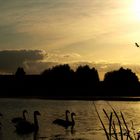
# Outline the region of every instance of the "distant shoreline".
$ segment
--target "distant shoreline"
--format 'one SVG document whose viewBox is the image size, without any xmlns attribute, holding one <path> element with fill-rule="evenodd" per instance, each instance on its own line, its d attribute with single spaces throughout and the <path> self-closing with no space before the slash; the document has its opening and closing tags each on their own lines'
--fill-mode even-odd
<svg viewBox="0 0 140 140">
<path fill-rule="evenodd" d="M 127 96 L 121 97 L 115 97 L 111 96 L 113 97 L 109 97 L 105 96 L 107 97 L 102 97 L 98 96 L 94 97 L 88 96 L 90 97 L 85 97 L 81 96 L 80 98 L 80 96 L 74 97 L 70 96 L 72 97 L 63 97 L 65 96 L 58 97 L 58 96 L 56 97 L 52 96 L 54 97 L 50 96 L 49 97 L 37 96 L 11 96 L 13 97 L 9 96 L 0 96 L 0 99 L 4 98 L 7 99 L 5 98 L 10 99 L 33 99 L 48 100 L 71 100 L 86 101 L 97 101 L 101 100 L 108 101 L 140 101 L 140 97 L 139 96 L 135 97 L 137 96 L 129 97 L 125 97 Z"/>
</svg>

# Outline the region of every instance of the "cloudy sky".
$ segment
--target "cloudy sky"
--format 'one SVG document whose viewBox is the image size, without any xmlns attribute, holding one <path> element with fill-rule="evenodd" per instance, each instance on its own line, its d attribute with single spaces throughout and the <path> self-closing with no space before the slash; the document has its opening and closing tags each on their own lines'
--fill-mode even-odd
<svg viewBox="0 0 140 140">
<path fill-rule="evenodd" d="M 121 65 L 130 66 L 138 73 L 140 69 L 138 70 L 140 63 L 140 48 L 135 47 L 135 42 L 140 43 L 140 0 L 67 0 L 0 0 L 0 72 L 3 73 L 12 72 L 16 70 L 17 66 L 24 66 L 29 73 L 41 72 L 44 68 L 48 68 L 54 64 L 65 63 L 89 63 L 95 66 L 101 67 L 101 71 L 114 69 Z"/>
</svg>

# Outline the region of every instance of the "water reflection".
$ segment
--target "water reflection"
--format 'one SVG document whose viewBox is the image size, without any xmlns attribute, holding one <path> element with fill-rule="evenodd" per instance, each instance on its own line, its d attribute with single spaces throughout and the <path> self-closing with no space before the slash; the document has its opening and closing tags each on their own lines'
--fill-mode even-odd
<svg viewBox="0 0 140 140">
<path fill-rule="evenodd" d="M 94 140 L 92 139 L 104 140 L 105 136 L 98 118 L 93 105 L 92 101 L 66 101 L 44 100 L 39 100 L 31 99 L 33 100 L 21 99 L 0 99 L 0 112 L 3 113 L 3 118 L 0 118 L 0 122 L 2 123 L 2 128 L 0 131 L 0 140 L 41 140 L 39 139 L 54 140 L 62 139 L 69 140 L 74 140 L 78 139 L 85 140 Z M 20 112 L 25 109 L 29 110 L 27 111 L 29 112 L 33 112 L 34 110 L 38 110 L 41 114 L 38 119 L 39 123 L 39 131 L 35 133 L 35 132 L 28 135 L 19 135 L 15 132 L 15 128 L 13 124 L 11 123 L 11 119 L 15 117 L 15 116 L 19 116 L 19 112 Z M 133 120 L 135 128 L 138 129 L 140 125 L 140 102 L 110 102 L 111 106 L 117 111 L 122 111 L 128 123 L 131 120 Z M 76 114 L 75 120 L 75 124 L 74 126 L 70 126 L 66 129 L 57 125 L 52 124 L 52 123 L 56 118 L 60 118 L 65 119 L 65 110 L 69 110 L 71 112 L 75 112 Z M 105 108 L 106 112 L 110 112 L 111 109 L 106 101 L 96 101 L 95 103 L 100 114 L 106 125 L 107 123 L 102 109 Z M 29 113 L 28 116 L 27 120 L 31 122 L 33 121 L 33 117 L 32 113 Z"/>
<path fill-rule="evenodd" d="M 66 129 L 65 130 L 65 134 L 52 135 L 51 138 L 51 140 L 57 140 L 60 139 L 58 140 L 63 139 L 70 139 L 70 138 L 75 136 L 76 134 L 76 129 L 75 131 L 74 126 L 72 126 Z"/>
<path fill-rule="evenodd" d="M 38 132 L 34 132 L 33 135 L 33 140 L 38 140 L 39 138 Z"/>
<path fill-rule="evenodd" d="M 1 127 L 0 130 L 0 140 L 3 140 L 3 133 Z"/>
</svg>

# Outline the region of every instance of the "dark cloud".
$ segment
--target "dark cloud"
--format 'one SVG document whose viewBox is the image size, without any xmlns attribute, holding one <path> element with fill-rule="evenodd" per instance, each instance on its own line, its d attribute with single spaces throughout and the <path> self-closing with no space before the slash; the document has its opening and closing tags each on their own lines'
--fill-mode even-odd
<svg viewBox="0 0 140 140">
<path fill-rule="evenodd" d="M 9 73 L 14 72 L 17 68 L 17 67 L 21 66 L 25 67 L 23 66 L 28 62 L 34 62 L 43 60 L 43 59 L 45 55 L 44 51 L 40 50 L 2 50 L 4 51 L 0 51 L 0 72 Z"/>
</svg>

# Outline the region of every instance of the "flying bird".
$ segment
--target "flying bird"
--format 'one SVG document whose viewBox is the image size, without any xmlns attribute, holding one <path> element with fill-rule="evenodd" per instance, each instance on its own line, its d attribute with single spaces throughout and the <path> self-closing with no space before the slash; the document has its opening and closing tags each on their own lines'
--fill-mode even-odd
<svg viewBox="0 0 140 140">
<path fill-rule="evenodd" d="M 136 44 L 135 42 L 136 47 L 140 47 L 137 42 Z"/>
</svg>

